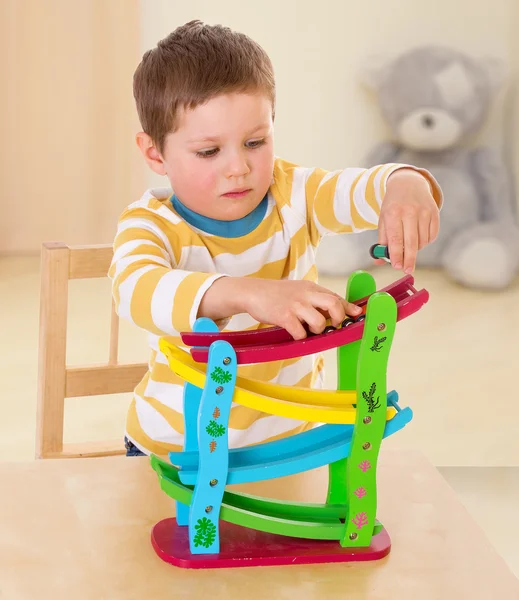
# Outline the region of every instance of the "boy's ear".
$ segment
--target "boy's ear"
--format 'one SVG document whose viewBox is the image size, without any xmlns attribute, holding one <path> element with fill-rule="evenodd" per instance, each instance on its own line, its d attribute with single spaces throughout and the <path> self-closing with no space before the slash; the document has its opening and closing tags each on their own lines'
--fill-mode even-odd
<svg viewBox="0 0 519 600">
<path fill-rule="evenodd" d="M 156 173 L 160 175 L 166 175 L 166 171 L 163 158 L 155 146 L 150 136 L 144 132 L 139 132 L 136 136 L 136 140 L 137 144 L 149 167 Z"/>
</svg>

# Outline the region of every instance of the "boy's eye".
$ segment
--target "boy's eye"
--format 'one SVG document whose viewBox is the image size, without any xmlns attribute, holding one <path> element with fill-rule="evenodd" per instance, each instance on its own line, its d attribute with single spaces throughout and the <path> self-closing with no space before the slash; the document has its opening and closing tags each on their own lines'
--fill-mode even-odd
<svg viewBox="0 0 519 600">
<path fill-rule="evenodd" d="M 220 152 L 220 148 L 216 147 L 211 149 L 201 150 L 196 152 L 196 156 L 202 158 L 209 158 L 215 156 Z M 250 140 L 245 143 L 246 148 L 251 149 L 258 148 L 266 143 L 265 139 L 259 139 L 255 140 Z"/>
<path fill-rule="evenodd" d="M 249 148 L 256 148 L 262 146 L 264 143 L 265 145 L 265 139 L 260 139 L 256 140 L 252 140 L 247 142 L 246 145 Z"/>
<path fill-rule="evenodd" d="M 219 152 L 219 148 L 213 148 L 211 149 L 198 151 L 196 152 L 196 156 L 203 158 L 208 158 L 214 156 Z"/>
</svg>

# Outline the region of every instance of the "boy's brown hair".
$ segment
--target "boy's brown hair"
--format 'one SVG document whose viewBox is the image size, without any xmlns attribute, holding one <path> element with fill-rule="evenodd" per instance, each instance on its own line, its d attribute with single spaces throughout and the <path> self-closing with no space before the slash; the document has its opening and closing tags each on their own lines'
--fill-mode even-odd
<svg viewBox="0 0 519 600">
<path fill-rule="evenodd" d="M 273 69 L 270 59 L 262 47 L 247 36 L 220 25 L 211 26 L 195 20 L 176 29 L 164 39 L 158 42 L 157 47 L 146 52 L 134 74 L 133 89 L 138 113 L 142 128 L 152 139 L 159 152 L 163 153 L 166 135 L 176 129 L 179 109 L 188 108 L 192 109 L 223 93 L 242 92 L 264 92 L 271 99 L 274 115 L 275 97 L 275 83 Z"/>
</svg>

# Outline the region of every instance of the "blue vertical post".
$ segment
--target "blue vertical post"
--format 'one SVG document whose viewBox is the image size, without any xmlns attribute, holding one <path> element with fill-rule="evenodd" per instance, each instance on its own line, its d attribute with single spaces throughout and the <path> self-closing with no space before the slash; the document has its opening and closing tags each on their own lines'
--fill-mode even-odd
<svg viewBox="0 0 519 600">
<path fill-rule="evenodd" d="M 186 382 L 184 386 L 183 399 L 184 421 L 184 443 L 183 452 L 198 451 L 198 435 L 197 428 L 199 408 L 202 395 L 202 389 Z M 196 320 L 193 327 L 193 331 L 199 333 L 209 333 L 214 332 L 218 333 L 219 330 L 216 324 L 210 319 L 204 317 Z M 176 518 L 178 526 L 188 526 L 189 522 L 189 515 L 190 507 L 176 501 Z"/>
<path fill-rule="evenodd" d="M 236 381 L 237 369 L 236 354 L 231 344 L 219 339 L 210 346 L 205 384 L 200 405 L 198 423 L 199 461 L 197 479 L 190 508 L 189 527 L 190 550 L 192 554 L 213 554 L 220 552 L 219 521 L 220 511 L 228 475 L 229 462 L 228 429 L 230 413 Z"/>
</svg>

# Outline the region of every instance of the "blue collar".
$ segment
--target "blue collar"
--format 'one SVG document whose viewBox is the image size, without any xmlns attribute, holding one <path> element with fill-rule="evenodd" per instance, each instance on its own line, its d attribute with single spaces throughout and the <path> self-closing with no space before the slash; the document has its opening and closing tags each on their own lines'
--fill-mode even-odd
<svg viewBox="0 0 519 600">
<path fill-rule="evenodd" d="M 223 221 L 209 218 L 194 212 L 181 203 L 176 194 L 171 197 L 171 203 L 175 211 L 189 224 L 207 233 L 221 237 L 228 238 L 236 238 L 244 236 L 253 231 L 262 221 L 266 213 L 268 205 L 268 195 L 266 195 L 256 208 L 250 213 L 243 218 L 231 221 Z"/>
</svg>

